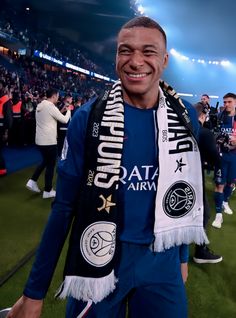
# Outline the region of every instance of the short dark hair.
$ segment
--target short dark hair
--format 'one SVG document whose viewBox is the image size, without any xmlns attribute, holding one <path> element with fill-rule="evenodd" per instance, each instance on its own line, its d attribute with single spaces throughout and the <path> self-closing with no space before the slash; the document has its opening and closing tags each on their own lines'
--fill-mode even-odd
<svg viewBox="0 0 236 318">
<path fill-rule="evenodd" d="M 73 97 L 72 94 L 68 93 L 66 94 L 65 94 L 63 98 L 64 100 L 68 98 L 72 98 Z"/>
<path fill-rule="evenodd" d="M 223 99 L 227 98 L 231 98 L 236 99 L 236 94 L 230 92 L 228 93 L 223 96 Z"/>
<path fill-rule="evenodd" d="M 46 93 L 46 97 L 49 98 L 50 98 L 54 95 L 58 94 L 58 90 L 53 88 L 51 88 L 47 90 Z"/>
<path fill-rule="evenodd" d="M 166 34 L 164 30 L 160 25 L 159 23 L 148 17 L 143 16 L 139 16 L 132 19 L 123 25 L 120 31 L 123 29 L 128 29 L 136 27 L 142 27 L 146 28 L 155 29 L 159 30 L 162 34 L 165 42 L 165 46 L 167 46 L 167 39 Z"/>
<path fill-rule="evenodd" d="M 210 98 L 208 94 L 202 94 L 202 96 L 204 96 L 208 98 L 209 99 Z"/>
</svg>

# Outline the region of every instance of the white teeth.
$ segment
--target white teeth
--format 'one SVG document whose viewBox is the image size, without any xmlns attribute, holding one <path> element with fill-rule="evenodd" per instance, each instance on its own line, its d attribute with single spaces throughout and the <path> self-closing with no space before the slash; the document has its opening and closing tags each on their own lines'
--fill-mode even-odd
<svg viewBox="0 0 236 318">
<path fill-rule="evenodd" d="M 128 74 L 129 77 L 138 78 L 145 77 L 146 75 L 146 73 L 137 74 L 133 74 L 129 73 Z"/>
</svg>

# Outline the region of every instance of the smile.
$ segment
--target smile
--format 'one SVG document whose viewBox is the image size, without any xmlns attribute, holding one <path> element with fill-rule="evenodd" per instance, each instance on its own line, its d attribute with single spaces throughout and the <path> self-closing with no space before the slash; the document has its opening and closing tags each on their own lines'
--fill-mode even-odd
<svg viewBox="0 0 236 318">
<path fill-rule="evenodd" d="M 126 73 L 129 77 L 134 78 L 143 78 L 149 75 L 149 73 L 141 73 L 135 74 L 137 73 L 133 74 L 135 73 Z"/>
</svg>

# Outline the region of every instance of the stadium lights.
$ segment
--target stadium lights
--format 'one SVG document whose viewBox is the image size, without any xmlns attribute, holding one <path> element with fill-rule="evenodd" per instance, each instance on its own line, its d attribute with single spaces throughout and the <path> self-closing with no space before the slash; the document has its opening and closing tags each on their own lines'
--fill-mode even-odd
<svg viewBox="0 0 236 318">
<path fill-rule="evenodd" d="M 145 15 L 145 9 L 143 5 L 141 4 L 142 0 L 131 0 L 130 3 L 130 8 L 136 13 L 134 14 L 139 16 L 141 15 Z"/>
<path fill-rule="evenodd" d="M 137 8 L 138 12 L 142 15 L 143 15 L 145 11 L 143 6 L 141 5 L 140 4 Z"/>
<path fill-rule="evenodd" d="M 209 95 L 210 98 L 215 99 L 219 99 L 219 96 L 215 95 Z"/>
<path fill-rule="evenodd" d="M 34 56 L 54 63 L 64 67 L 68 69 L 70 69 L 96 78 L 111 82 L 115 82 L 116 81 L 106 76 L 93 72 L 72 64 L 65 61 L 60 60 L 53 57 L 38 50 L 35 50 L 34 52 Z"/>
<path fill-rule="evenodd" d="M 192 97 L 193 97 L 193 94 L 187 93 L 178 93 L 179 96 Z"/>
<path fill-rule="evenodd" d="M 219 63 L 223 66 L 230 66 L 230 62 L 228 60 L 224 60 Z"/>
<path fill-rule="evenodd" d="M 177 93 L 179 96 L 186 97 L 197 97 L 199 96 L 195 94 L 195 95 L 191 93 L 185 93 L 179 92 Z M 212 99 L 219 99 L 219 96 L 217 95 L 210 95 L 208 96 Z"/>
<path fill-rule="evenodd" d="M 198 58 L 191 58 L 184 55 L 183 55 L 176 50 L 172 48 L 171 50 L 170 48 L 170 53 L 174 56 L 182 60 L 186 61 L 190 61 L 194 63 L 205 64 L 207 63 L 211 65 L 220 65 L 226 67 L 230 66 L 231 64 L 231 62 L 227 60 L 218 61 L 214 60 L 214 61 L 211 60 L 207 61 L 203 59 Z"/>
</svg>

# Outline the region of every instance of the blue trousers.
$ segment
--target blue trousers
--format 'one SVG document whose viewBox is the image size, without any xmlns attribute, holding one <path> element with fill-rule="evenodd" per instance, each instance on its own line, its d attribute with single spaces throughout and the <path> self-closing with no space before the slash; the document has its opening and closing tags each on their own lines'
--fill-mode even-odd
<svg viewBox="0 0 236 318">
<path fill-rule="evenodd" d="M 116 265 L 115 271 L 118 282 L 115 291 L 102 301 L 89 307 L 85 315 L 78 316 L 85 308 L 87 304 L 69 297 L 66 310 L 66 318 L 86 317 L 87 318 L 125 318 L 128 311 L 128 318 L 187 318 L 187 303 L 185 289 L 182 278 L 180 269 L 179 250 L 178 246 L 161 253 L 154 253 L 146 246 L 128 243 L 122 243 L 121 250 L 120 261 Z"/>
<path fill-rule="evenodd" d="M 235 183 L 236 181 L 236 154 L 234 153 L 227 153 L 222 155 L 224 156 L 221 158 L 222 172 L 222 184 L 228 183 L 227 184 Z"/>
</svg>

